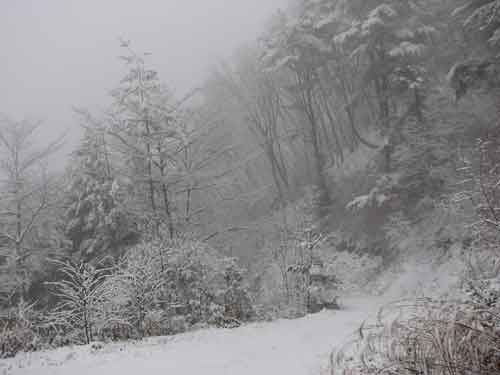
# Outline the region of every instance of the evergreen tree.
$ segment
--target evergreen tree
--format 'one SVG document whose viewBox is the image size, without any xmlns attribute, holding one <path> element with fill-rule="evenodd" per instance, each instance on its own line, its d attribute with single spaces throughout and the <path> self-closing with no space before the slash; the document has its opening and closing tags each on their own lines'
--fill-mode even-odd
<svg viewBox="0 0 500 375">
<path fill-rule="evenodd" d="M 465 30 L 467 52 L 465 60 L 459 61 L 452 67 L 449 73 L 448 78 L 456 94 L 457 101 L 461 98 L 471 89 L 475 89 L 485 87 L 489 89 L 500 87 L 500 62 L 498 54 L 500 50 L 500 1 L 496 0 L 487 0 L 483 1 L 471 0 L 466 2 L 454 10 L 453 14 L 462 24 Z"/>
<path fill-rule="evenodd" d="M 132 240 L 134 236 L 131 224 L 131 219 L 127 214 L 123 206 L 122 188 L 119 181 L 114 175 L 110 162 L 106 142 L 102 134 L 93 129 L 87 128 L 84 135 L 79 149 L 75 152 L 73 164 L 70 169 L 71 182 L 68 193 L 68 206 L 65 214 L 66 220 L 66 235 L 71 242 L 71 252 L 87 260 L 116 253 L 121 245 L 127 240 Z"/>
<path fill-rule="evenodd" d="M 500 0 L 467 0 L 465 3 L 455 9 L 453 13 L 456 16 L 465 17 L 464 21 L 464 25 L 466 29 L 475 33 L 478 33 L 485 38 L 492 48 L 496 48 L 500 47 Z"/>
</svg>

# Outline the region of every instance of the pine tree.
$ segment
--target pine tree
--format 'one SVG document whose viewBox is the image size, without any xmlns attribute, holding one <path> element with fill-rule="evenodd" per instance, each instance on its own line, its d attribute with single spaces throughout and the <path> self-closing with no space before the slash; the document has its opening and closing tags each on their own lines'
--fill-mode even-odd
<svg viewBox="0 0 500 375">
<path fill-rule="evenodd" d="M 467 35 L 467 50 L 470 52 L 465 60 L 457 62 L 450 70 L 448 77 L 452 87 L 455 91 L 457 101 L 463 97 L 470 89 L 475 89 L 485 87 L 489 89 L 500 87 L 500 62 L 498 54 L 500 50 L 500 1 L 496 0 L 487 0 L 483 1 L 473 0 L 468 0 L 459 7 L 454 10 L 453 14 L 462 24 Z"/>
<path fill-rule="evenodd" d="M 90 260 L 100 256 L 105 256 L 116 252 L 121 244 L 128 238 L 134 237 L 130 221 L 123 206 L 120 183 L 114 175 L 110 161 L 106 142 L 103 135 L 95 129 L 87 128 L 84 135 L 79 149 L 75 152 L 73 163 L 70 169 L 71 182 L 68 193 L 68 207 L 65 214 L 66 220 L 65 234 L 71 241 L 71 252 L 84 259 Z"/>
<path fill-rule="evenodd" d="M 387 142 L 384 148 L 386 171 L 391 171 L 391 155 L 397 145 L 401 126 L 409 115 L 415 116 L 419 122 L 423 122 L 423 106 L 428 75 L 424 58 L 438 31 L 423 21 L 424 11 L 416 4 L 406 1 L 379 1 L 361 6 L 355 2 L 346 5 L 347 9 L 345 14 L 351 18 L 349 27 L 335 36 L 335 43 L 353 59 L 362 59 L 367 67 L 361 75 L 358 90 L 370 90 L 375 94 L 378 110 L 378 120 L 380 128 L 387 137 Z M 406 106 L 403 113 L 394 112 L 391 108 L 402 104 Z M 397 121 L 390 120 L 395 116 Z"/>
<path fill-rule="evenodd" d="M 465 16 L 464 25 L 467 30 L 484 35 L 488 43 L 494 48 L 500 47 L 500 0 L 467 0 L 466 2 L 454 10 L 453 15 L 456 16 Z"/>
<path fill-rule="evenodd" d="M 162 246 L 155 243 L 142 243 L 130 249 L 120 260 L 118 270 L 109 279 L 105 286 L 109 289 L 111 310 L 116 311 L 120 318 L 134 328 L 139 337 L 144 337 L 147 332 L 146 321 L 148 314 L 160 308 L 160 304 L 166 281 L 162 269 L 162 262 L 161 253 L 163 250 Z"/>
</svg>

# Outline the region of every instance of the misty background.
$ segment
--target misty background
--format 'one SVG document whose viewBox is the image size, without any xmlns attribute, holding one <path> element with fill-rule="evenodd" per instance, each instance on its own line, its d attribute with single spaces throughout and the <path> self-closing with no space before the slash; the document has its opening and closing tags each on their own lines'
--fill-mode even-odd
<svg viewBox="0 0 500 375">
<path fill-rule="evenodd" d="M 108 103 L 108 91 L 117 84 L 124 70 L 118 56 L 122 53 L 118 39 L 131 40 L 139 51 L 153 54 L 148 62 L 157 70 L 174 92 L 181 96 L 200 83 L 215 64 L 230 56 L 239 45 L 255 39 L 272 13 L 286 4 L 286 0 L 181 0 L 152 0 L 138 1 L 124 0 L 90 1 L 58 0 L 37 1 L 21 0 L 3 0 L 0 16 L 0 44 L 2 48 L 2 57 L 0 61 L 0 79 L 3 89 L 0 93 L 0 112 L 17 119 L 27 118 L 43 121 L 41 143 L 50 140 L 66 132 L 65 152 L 70 152 L 81 133 L 73 114 L 73 107 L 95 110 L 105 107 Z"/>
</svg>

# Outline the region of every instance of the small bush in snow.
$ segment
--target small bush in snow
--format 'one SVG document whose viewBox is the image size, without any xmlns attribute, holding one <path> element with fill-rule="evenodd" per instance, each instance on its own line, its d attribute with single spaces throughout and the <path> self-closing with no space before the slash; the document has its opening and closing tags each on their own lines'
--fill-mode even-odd
<svg viewBox="0 0 500 375">
<path fill-rule="evenodd" d="M 0 358 L 6 358 L 15 356 L 18 352 L 25 351 L 32 351 L 42 349 L 42 340 L 40 332 L 40 317 L 34 309 L 34 305 L 21 300 L 16 306 L 4 311 L 0 316 Z"/>
<path fill-rule="evenodd" d="M 71 261 L 64 262 L 58 261 L 53 262 L 59 265 L 64 278 L 60 281 L 49 283 L 54 289 L 53 293 L 60 301 L 56 308 L 51 314 L 51 325 L 62 328 L 80 331 L 83 337 L 83 341 L 87 344 L 93 341 L 99 319 L 101 318 L 100 311 L 106 297 L 106 289 L 103 288 L 104 282 L 110 270 L 97 268 L 87 263 L 83 262 L 76 263 Z"/>
<path fill-rule="evenodd" d="M 225 325 L 226 320 L 241 322 L 250 319 L 253 312 L 252 305 L 242 276 L 243 270 L 238 267 L 234 260 L 222 257 L 206 245 L 189 241 L 144 242 L 132 248 L 121 258 L 117 270 L 105 281 L 106 299 L 102 310 L 111 318 L 101 319 L 105 322 L 121 323 L 129 326 L 138 337 L 169 334 L 184 331 L 189 327 L 202 324 Z M 104 331 L 112 331 L 109 326 Z"/>
</svg>

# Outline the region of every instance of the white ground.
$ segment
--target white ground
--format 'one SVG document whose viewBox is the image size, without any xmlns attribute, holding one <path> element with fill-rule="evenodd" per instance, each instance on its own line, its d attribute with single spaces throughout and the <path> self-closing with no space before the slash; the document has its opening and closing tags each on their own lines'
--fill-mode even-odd
<svg viewBox="0 0 500 375">
<path fill-rule="evenodd" d="M 274 374 L 298 375 L 321 374 L 328 363 L 329 355 L 334 346 L 342 344 L 360 325 L 365 319 L 374 314 L 383 303 L 381 298 L 358 298 L 345 301 L 345 308 L 340 311 L 326 311 L 295 320 L 281 320 L 274 322 L 252 324 L 235 329 L 215 329 L 203 330 L 170 337 L 154 338 L 140 343 L 110 344 L 99 350 L 93 350 L 89 347 L 69 347 L 47 352 L 27 353 L 8 360 L 0 360 L 0 375 L 166 375 L 170 374 L 181 375 L 241 375 Z"/>
</svg>

